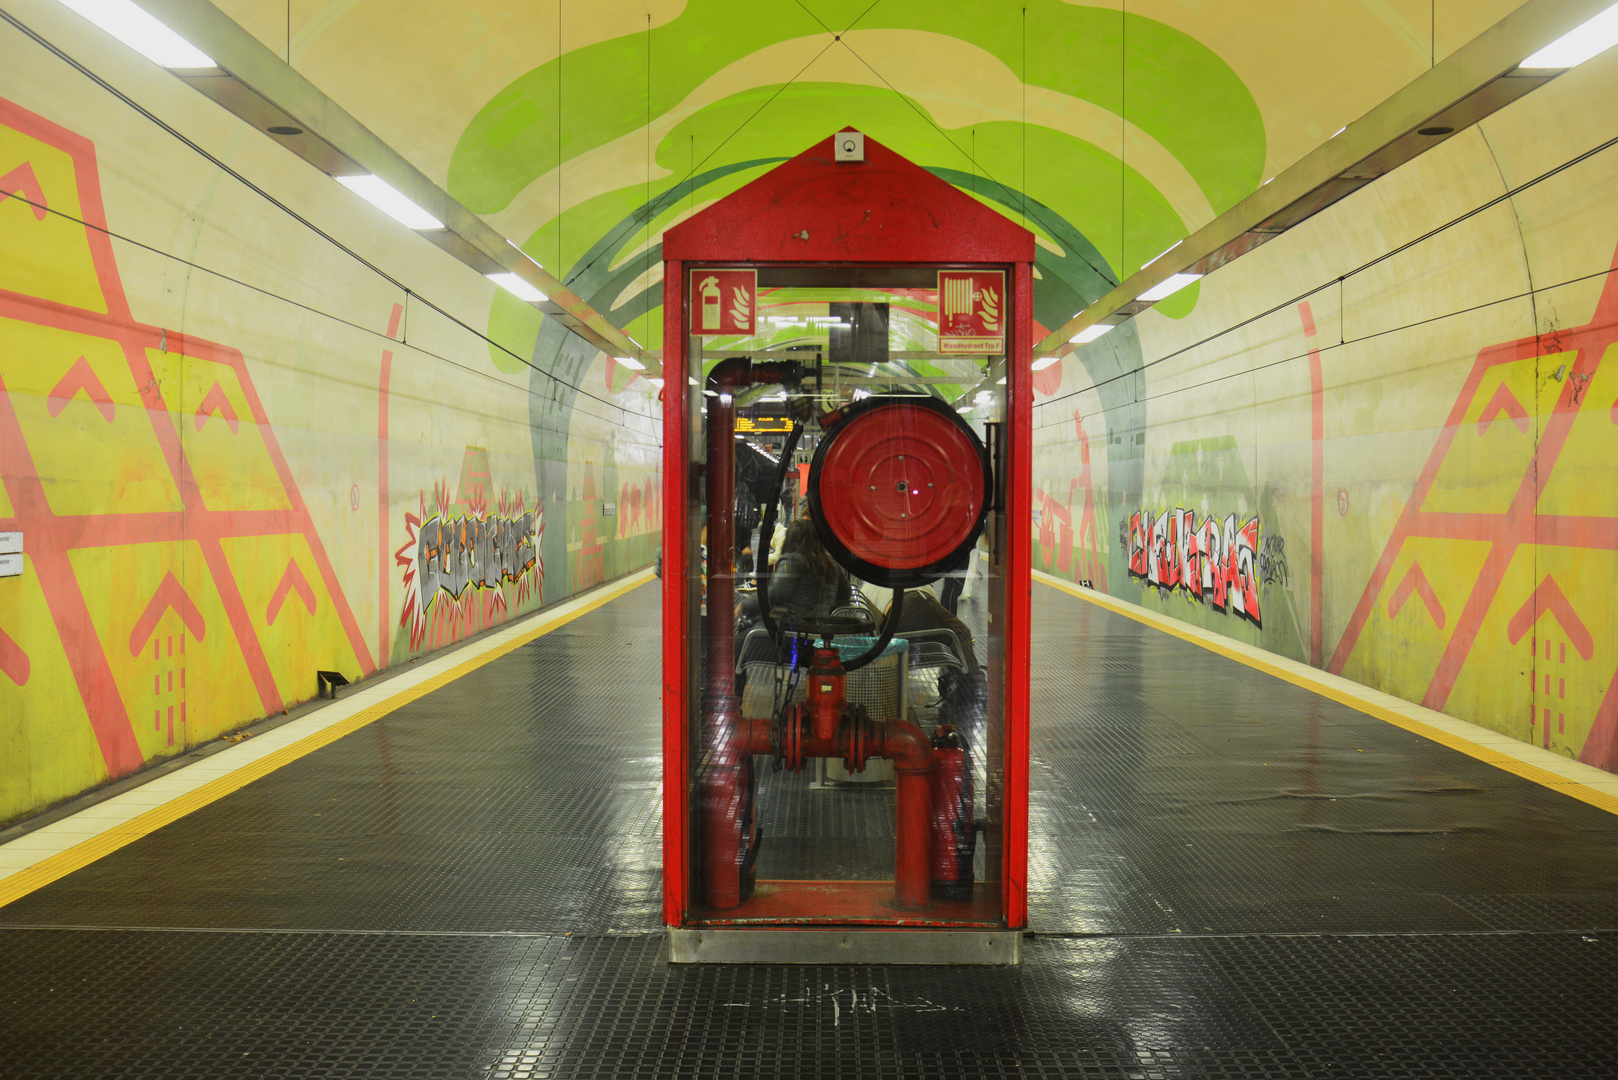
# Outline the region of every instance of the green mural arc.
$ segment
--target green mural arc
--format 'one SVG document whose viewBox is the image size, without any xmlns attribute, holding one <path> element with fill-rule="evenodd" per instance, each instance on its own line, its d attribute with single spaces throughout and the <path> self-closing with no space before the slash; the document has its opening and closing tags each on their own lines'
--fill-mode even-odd
<svg viewBox="0 0 1618 1080">
<path fill-rule="evenodd" d="M 744 19 L 725 0 L 692 0 L 678 17 L 647 32 L 588 45 L 533 69 L 496 94 L 476 115 L 458 142 L 447 177 L 450 192 L 478 213 L 501 211 L 534 179 L 586 151 L 608 144 L 675 108 L 711 77 L 768 46 L 800 38 L 821 37 L 858 20 L 858 31 L 912 31 L 965 41 L 1010 72 L 1019 72 L 1027 85 L 1085 100 L 1127 119 L 1182 161 L 1217 212 L 1249 193 L 1261 178 L 1266 142 L 1262 118 L 1254 99 L 1227 63 L 1194 39 L 1155 20 L 1052 0 L 1029 0 L 1024 18 L 984 19 L 982 5 L 969 0 L 891 0 L 859 12 L 842 5 L 820 5 L 836 14 L 822 19 L 797 2 L 761 3 Z"/>
</svg>

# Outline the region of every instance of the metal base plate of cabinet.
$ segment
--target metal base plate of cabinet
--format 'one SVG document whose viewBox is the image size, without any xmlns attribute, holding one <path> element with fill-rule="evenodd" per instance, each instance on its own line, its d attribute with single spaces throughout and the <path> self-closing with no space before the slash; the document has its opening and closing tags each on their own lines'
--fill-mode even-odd
<svg viewBox="0 0 1618 1080">
<path fill-rule="evenodd" d="M 675 963 L 778 964 L 1003 965 L 1021 963 L 1023 931 L 988 930 L 932 931 L 865 929 L 701 929 L 669 927 L 669 961 Z"/>
</svg>

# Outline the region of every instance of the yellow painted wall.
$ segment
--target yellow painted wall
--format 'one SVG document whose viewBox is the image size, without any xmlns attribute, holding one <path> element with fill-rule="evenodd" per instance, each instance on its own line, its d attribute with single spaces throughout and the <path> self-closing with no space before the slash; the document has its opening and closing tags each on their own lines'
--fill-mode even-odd
<svg viewBox="0 0 1618 1080">
<path fill-rule="evenodd" d="M 593 505 L 542 484 L 536 455 L 534 374 L 497 370 L 481 335 L 495 287 L 171 77 L 54 4 L 24 4 L 28 23 L 135 102 L 132 106 L 7 24 L 0 23 L 0 438 L 0 530 L 24 533 L 25 574 L 0 580 L 0 823 L 29 813 L 315 696 L 317 669 L 356 679 L 650 562 L 658 537 L 645 507 L 661 503 L 655 390 L 597 356 L 578 429 L 564 410 L 568 460 L 549 463 L 549 475 L 591 475 Z M 571 524 L 590 539 L 588 572 L 544 552 Z M 490 561 L 489 535 L 507 544 L 492 574 L 470 569 L 470 557 Z M 621 500 L 634 516 L 603 516 Z M 431 522 L 432 552 L 417 542 Z"/>
<path fill-rule="evenodd" d="M 1196 309 L 1180 320 L 1153 312 L 1074 354 L 1036 400 L 1037 564 L 1108 591 L 1609 770 L 1618 769 L 1618 502 L 1612 479 L 1618 440 L 1618 175 L 1617 52 L 1593 60 L 1201 282 Z M 1259 623 L 1128 570 L 1128 519 L 1184 509 L 1203 516 L 1260 518 Z M 1094 539 L 1078 536 L 1084 498 L 1096 505 Z M 1317 490 L 1313 465 L 1318 391 L 1322 477 Z M 1082 425 L 1091 465 L 1082 463 L 1076 423 Z"/>
</svg>

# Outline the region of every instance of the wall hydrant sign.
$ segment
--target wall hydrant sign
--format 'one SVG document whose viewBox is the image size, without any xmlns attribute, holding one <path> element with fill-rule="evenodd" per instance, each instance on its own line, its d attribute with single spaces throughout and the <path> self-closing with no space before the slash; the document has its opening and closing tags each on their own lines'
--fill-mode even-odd
<svg viewBox="0 0 1618 1080">
<path fill-rule="evenodd" d="M 940 353 L 973 354 L 996 354 L 1004 352 L 1007 305 L 1004 271 L 938 271 L 938 340 Z"/>
<path fill-rule="evenodd" d="M 698 336 L 733 335 L 751 336 L 755 333 L 756 315 L 756 270 L 730 270 L 696 269 L 691 272 L 690 293 L 690 312 L 691 334 Z"/>
</svg>

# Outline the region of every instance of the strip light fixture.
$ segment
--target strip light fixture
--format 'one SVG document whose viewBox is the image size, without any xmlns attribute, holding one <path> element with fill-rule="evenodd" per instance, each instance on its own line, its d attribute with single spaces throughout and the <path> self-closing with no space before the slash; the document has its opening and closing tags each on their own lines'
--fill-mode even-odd
<svg viewBox="0 0 1618 1080">
<path fill-rule="evenodd" d="M 376 175 L 340 176 L 333 177 L 341 184 L 378 208 L 400 223 L 413 230 L 429 230 L 442 229 L 444 224 Z"/>
<path fill-rule="evenodd" d="M 173 69 L 205 69 L 217 66 L 212 58 L 130 0 L 60 0 L 64 5 L 113 37 L 162 67 Z"/>
<path fill-rule="evenodd" d="M 512 272 L 488 273 L 488 279 L 525 302 L 533 303 L 544 302 L 547 298 L 543 293 L 518 275 Z"/>
<path fill-rule="evenodd" d="M 1139 300 L 1153 302 L 1164 299 L 1170 296 L 1200 279 L 1203 275 L 1199 273 L 1191 273 L 1183 272 L 1173 274 L 1165 280 L 1140 294 Z"/>
<path fill-rule="evenodd" d="M 1618 4 L 1615 4 L 1530 56 L 1518 66 L 1522 69 L 1564 69 L 1576 66 L 1618 44 Z"/>
<path fill-rule="evenodd" d="M 1152 259 L 1148 261 L 1146 265 L 1150 265 L 1156 262 L 1180 246 L 1184 243 L 1184 237 L 1171 245 Z"/>
<path fill-rule="evenodd" d="M 249 125 L 269 134 L 277 143 L 352 190 L 465 265 L 536 307 L 541 313 L 608 355 L 631 354 L 651 363 L 659 354 L 641 347 L 560 280 L 437 185 L 209 0 L 61 0 L 62 4 L 164 68 Z"/>
</svg>

